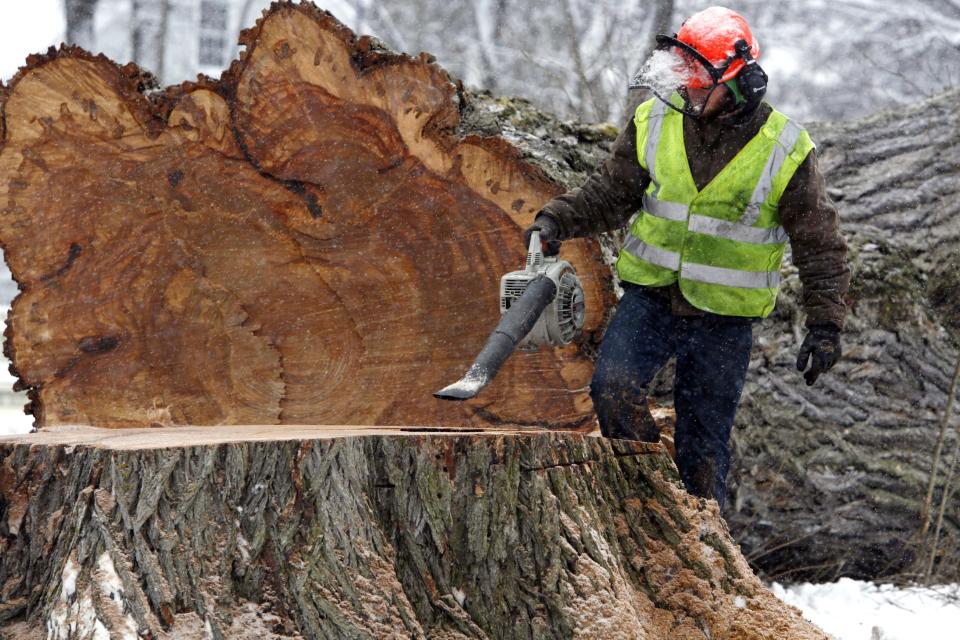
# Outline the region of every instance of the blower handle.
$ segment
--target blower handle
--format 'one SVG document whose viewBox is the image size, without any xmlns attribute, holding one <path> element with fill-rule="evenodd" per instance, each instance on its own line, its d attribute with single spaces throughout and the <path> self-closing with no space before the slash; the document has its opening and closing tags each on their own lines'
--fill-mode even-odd
<svg viewBox="0 0 960 640">
<path fill-rule="evenodd" d="M 538 229 L 534 229 L 531 234 L 528 249 L 525 268 L 528 273 L 537 273 L 544 263 L 544 254 L 540 237 L 540 233 Z"/>
<path fill-rule="evenodd" d="M 534 229 L 531 233 L 528 249 L 526 265 L 526 271 L 533 273 L 538 272 L 538 267 L 542 267 L 546 261 L 545 258 L 550 258 L 554 259 L 559 255 L 561 243 L 557 240 L 550 240 L 544 244 L 540 238 L 540 233 L 539 229 Z"/>
</svg>

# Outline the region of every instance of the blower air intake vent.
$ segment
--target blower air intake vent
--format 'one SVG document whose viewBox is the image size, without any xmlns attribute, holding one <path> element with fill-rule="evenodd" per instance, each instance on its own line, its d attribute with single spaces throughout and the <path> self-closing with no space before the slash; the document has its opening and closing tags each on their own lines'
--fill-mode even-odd
<svg viewBox="0 0 960 640">
<path fill-rule="evenodd" d="M 519 278 L 509 278 L 504 281 L 501 301 L 503 310 L 509 309 L 514 301 L 520 298 L 525 291 L 530 281 L 530 277 L 521 277 Z"/>
<path fill-rule="evenodd" d="M 544 262 L 544 257 L 543 253 L 539 251 L 529 253 L 525 262 L 526 270 L 532 272 L 542 269 Z"/>
<path fill-rule="evenodd" d="M 579 281 L 573 273 L 565 272 L 560 280 L 556 303 L 557 307 L 557 319 L 563 343 L 569 343 L 578 335 L 584 323 L 585 311 L 585 300 Z"/>
</svg>

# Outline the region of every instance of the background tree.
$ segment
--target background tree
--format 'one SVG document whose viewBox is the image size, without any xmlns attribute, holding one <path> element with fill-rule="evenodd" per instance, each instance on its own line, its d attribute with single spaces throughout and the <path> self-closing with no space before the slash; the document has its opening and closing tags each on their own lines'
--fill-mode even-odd
<svg viewBox="0 0 960 640">
<path fill-rule="evenodd" d="M 93 20 L 98 0 L 63 0 L 66 23 L 66 39 L 67 43 L 84 44 L 93 40 Z"/>
</svg>

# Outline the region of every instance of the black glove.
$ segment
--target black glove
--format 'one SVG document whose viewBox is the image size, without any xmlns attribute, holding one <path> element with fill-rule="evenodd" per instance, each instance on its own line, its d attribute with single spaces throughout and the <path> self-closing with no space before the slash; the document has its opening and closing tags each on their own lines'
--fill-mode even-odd
<svg viewBox="0 0 960 640">
<path fill-rule="evenodd" d="M 797 370 L 803 372 L 812 356 L 812 362 L 810 368 L 803 374 L 808 386 L 812 385 L 820 375 L 831 369 L 840 358 L 842 354 L 839 328 L 831 324 L 811 325 L 801 346 L 796 364 Z"/>
<path fill-rule="evenodd" d="M 543 213 L 537 215 L 533 224 L 525 230 L 523 235 L 525 252 L 529 247 L 530 238 L 534 230 L 540 231 L 540 238 L 545 256 L 553 256 L 558 254 L 560 249 L 560 241 L 558 238 L 560 230 L 559 225 L 553 217 Z"/>
</svg>

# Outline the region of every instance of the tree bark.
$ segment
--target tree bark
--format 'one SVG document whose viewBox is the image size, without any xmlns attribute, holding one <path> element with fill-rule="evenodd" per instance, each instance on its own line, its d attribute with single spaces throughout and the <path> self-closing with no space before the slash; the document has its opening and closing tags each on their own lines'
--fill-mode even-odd
<svg viewBox="0 0 960 640">
<path fill-rule="evenodd" d="M 429 60 L 385 52 L 310 5 L 277 4 L 241 39 L 247 50 L 221 81 L 181 85 L 149 99 L 139 92 L 140 71 L 70 48 L 30 60 L 27 69 L 13 80 L 3 106 L 6 129 L 0 160 L 1 243 L 22 293 L 12 305 L 7 350 L 24 388 L 29 388 L 37 426 L 76 423 L 118 427 L 157 424 L 390 424 L 477 425 L 530 422 L 562 428 L 591 428 L 592 415 L 586 389 L 592 366 L 580 346 L 515 356 L 476 402 L 456 404 L 432 400 L 431 393 L 461 376 L 498 320 L 498 276 L 521 267 L 524 256 L 520 231 L 563 185 L 521 155 L 504 137 L 465 134 L 459 111 L 465 98 L 447 74 Z M 584 280 L 589 311 L 583 344 L 588 345 L 614 298 L 596 240 L 583 240 L 565 250 Z"/>
<path fill-rule="evenodd" d="M 63 0 L 66 25 L 65 39 L 67 43 L 88 47 L 93 44 L 93 21 L 98 0 Z"/>
<path fill-rule="evenodd" d="M 472 638 L 737 639 L 827 640 L 824 635 L 761 585 L 745 563 L 712 502 L 694 499 L 681 489 L 674 468 L 660 446 L 565 434 L 506 433 L 462 434 L 405 430 L 311 429 L 280 431 L 266 427 L 116 430 L 56 428 L 0 444 L 0 635 L 13 640 L 108 637 L 195 638 Z"/>
</svg>

